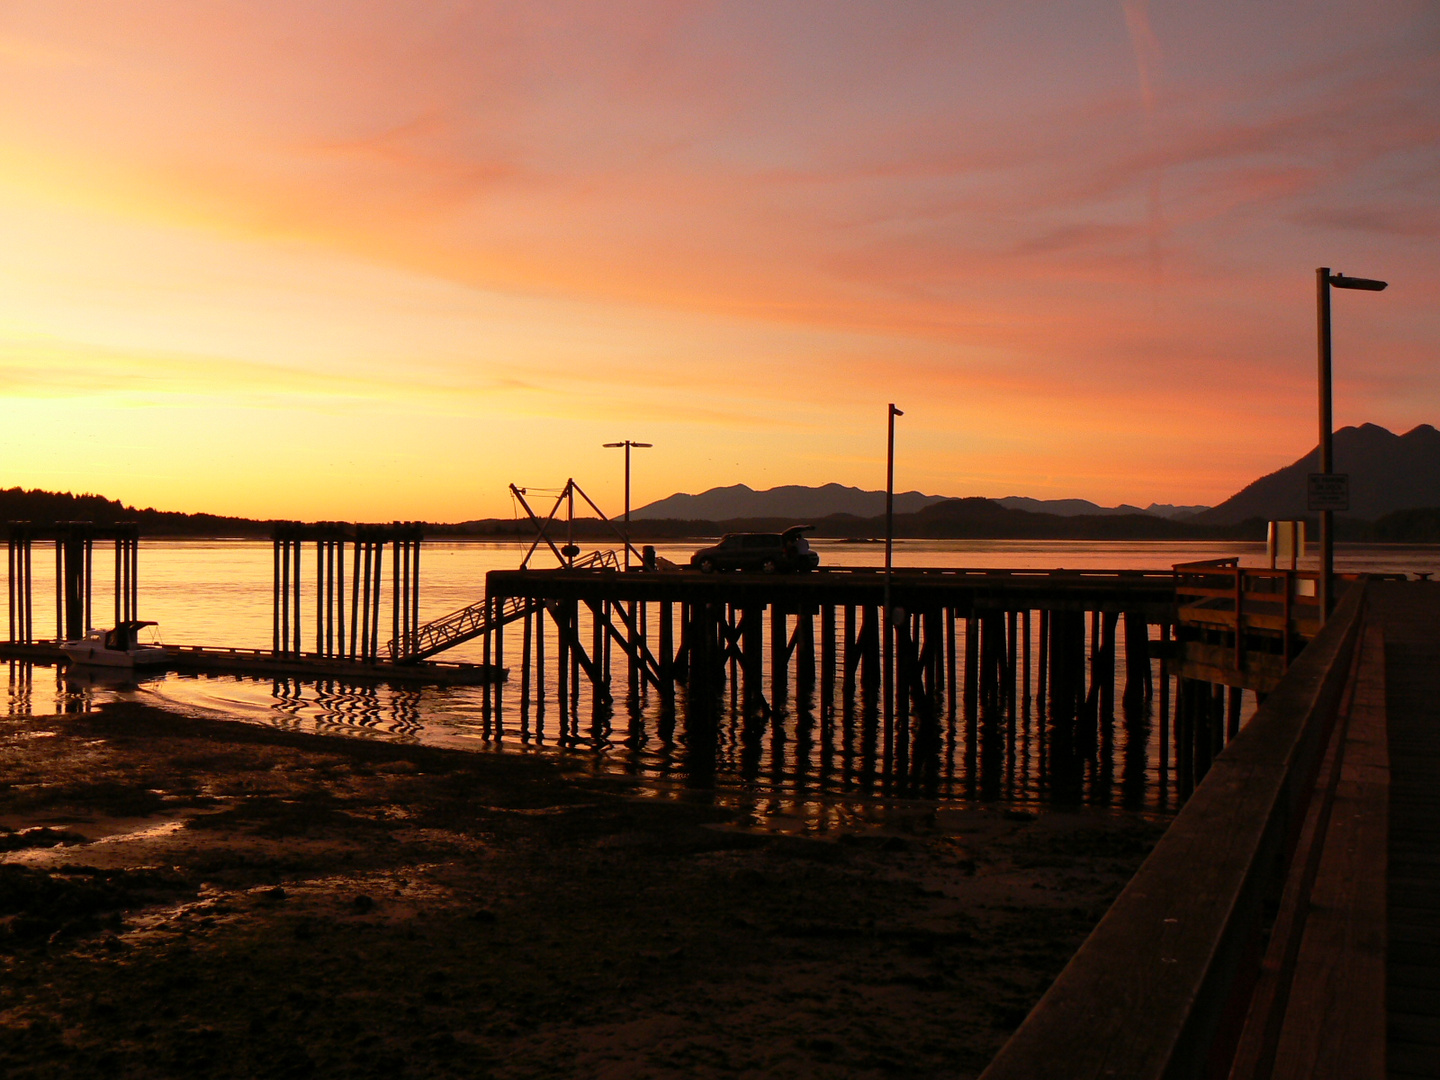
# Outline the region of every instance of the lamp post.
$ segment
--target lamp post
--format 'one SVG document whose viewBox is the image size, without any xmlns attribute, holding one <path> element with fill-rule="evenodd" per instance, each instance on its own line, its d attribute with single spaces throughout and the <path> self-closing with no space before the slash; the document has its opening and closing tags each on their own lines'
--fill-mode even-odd
<svg viewBox="0 0 1440 1080">
<path fill-rule="evenodd" d="M 630 548 L 629 524 L 630 520 L 631 466 L 631 448 L 651 448 L 653 444 L 633 441 L 628 439 L 621 442 L 603 444 L 603 448 L 624 448 L 625 452 L 624 481 L 624 539 L 625 543 L 624 560 L 624 569 L 629 570 Z"/>
<path fill-rule="evenodd" d="M 1319 476 L 1328 478 L 1333 476 L 1332 415 L 1332 367 L 1330 287 L 1366 291 L 1383 291 L 1388 282 L 1371 279 L 1348 277 L 1340 273 L 1331 274 L 1328 267 L 1316 269 L 1317 287 L 1318 374 L 1319 406 Z M 1328 618 L 1333 602 L 1333 514 L 1338 502 L 1340 509 L 1348 509 L 1348 487 L 1329 480 L 1322 481 L 1318 492 L 1312 480 L 1308 509 L 1320 511 L 1321 568 L 1318 595 L 1322 621 Z"/>
<path fill-rule="evenodd" d="M 884 653 L 882 667 L 884 714 L 887 736 L 893 715 L 894 701 L 892 663 L 891 584 L 893 546 L 893 490 L 895 418 L 905 414 L 891 402 L 888 406 L 885 561 L 884 569 L 882 634 Z"/>
</svg>

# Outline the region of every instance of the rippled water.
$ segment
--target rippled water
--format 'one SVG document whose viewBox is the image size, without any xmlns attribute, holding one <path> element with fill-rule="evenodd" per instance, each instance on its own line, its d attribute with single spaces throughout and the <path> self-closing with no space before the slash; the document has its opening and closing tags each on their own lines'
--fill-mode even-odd
<svg viewBox="0 0 1440 1080">
<path fill-rule="evenodd" d="M 546 648 L 551 667 L 544 700 L 533 685 L 528 701 L 520 701 L 518 623 L 506 634 L 512 675 L 495 722 L 486 723 L 481 688 L 342 683 L 337 681 L 161 674 L 130 686 L 11 663 L 9 713 L 40 714 L 86 709 L 106 699 L 138 700 L 198 714 L 217 714 L 293 729 L 466 747 L 491 752 L 563 752 L 576 764 L 629 773 L 655 783 L 734 786 L 779 792 L 879 793 L 1029 803 L 1046 800 L 1058 786 L 1032 671 L 1027 695 L 1022 684 L 1013 717 L 988 711 L 967 717 L 961 703 L 941 702 L 940 727 L 926 748 L 920 732 L 891 732 L 890 749 L 872 701 L 798 694 L 773 718 L 746 717 L 732 685 L 716 703 L 714 723 L 696 724 L 682 692 L 672 715 L 653 693 L 625 701 L 623 656 L 614 650 L 614 681 L 621 699 L 610 709 L 595 710 L 584 684 L 569 716 L 558 715 L 553 682 L 557 645 L 551 625 Z M 166 642 L 268 649 L 272 630 L 272 553 L 268 541 L 146 542 L 140 553 L 140 615 L 160 621 Z M 1130 542 L 901 541 L 896 544 L 895 565 L 1083 569 L 1166 569 L 1179 561 L 1236 556 L 1252 566 L 1263 563 L 1264 545 Z M 1172 748 L 1162 748 L 1152 708 L 1107 722 L 1095 749 L 1065 783 L 1090 803 L 1162 809 L 1173 804 Z M 482 598 L 486 570 L 516 567 L 524 548 L 510 544 L 426 542 L 422 558 L 421 619 L 432 619 Z M 1341 548 L 1337 569 L 1440 573 L 1440 547 L 1376 546 Z M 824 565 L 875 566 L 883 557 L 879 544 L 814 543 Z M 54 624 L 54 597 L 46 587 L 42 548 L 36 548 L 36 635 L 47 636 Z M 110 587 L 102 544 L 96 546 L 95 620 L 106 622 Z M 659 553 L 682 563 L 697 545 L 657 545 Z M 439 658 L 479 661 L 477 641 Z M 1116 671 L 1124 672 L 1122 644 Z"/>
</svg>

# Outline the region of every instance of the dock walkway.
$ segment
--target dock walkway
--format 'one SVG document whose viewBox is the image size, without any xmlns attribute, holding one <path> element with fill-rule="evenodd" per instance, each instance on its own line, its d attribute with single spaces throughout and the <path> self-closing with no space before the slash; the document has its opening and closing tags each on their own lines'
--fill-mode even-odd
<svg viewBox="0 0 1440 1080">
<path fill-rule="evenodd" d="M 486 685 L 504 681 L 508 672 L 496 665 L 426 661 L 402 663 L 321 655 L 313 653 L 276 653 L 270 650 L 168 644 L 169 660 L 155 669 L 190 674 L 225 674 L 275 678 L 350 679 L 446 685 Z M 0 642 L 0 659 L 49 665 L 69 663 L 65 654 L 54 641 L 41 641 L 25 643 Z M 117 678 L 135 675 L 135 669 L 97 667 L 88 671 Z"/>
<path fill-rule="evenodd" d="M 984 1074 L 985 1080 L 1099 1077 L 1372 1080 L 1440 1076 L 1440 583 L 1374 581 L 1347 592 L 1332 617 L 1222 754 L 1125 891 Z"/>
<path fill-rule="evenodd" d="M 1390 763 L 1387 984 L 1388 1040 L 1388 1073 L 1389 1077 L 1440 1077 L 1440 584 L 1375 584 L 1371 585 L 1370 613 L 1383 626 Z"/>
</svg>

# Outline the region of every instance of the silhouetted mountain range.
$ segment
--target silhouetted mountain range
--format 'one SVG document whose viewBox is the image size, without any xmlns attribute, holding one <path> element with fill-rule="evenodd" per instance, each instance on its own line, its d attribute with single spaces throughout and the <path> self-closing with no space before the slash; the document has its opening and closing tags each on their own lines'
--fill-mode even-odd
<svg viewBox="0 0 1440 1080">
<path fill-rule="evenodd" d="M 1040 500 L 1024 497 L 954 499 L 911 491 L 895 495 L 895 536 L 903 537 L 1102 539 L 1264 539 L 1264 520 L 1315 517 L 1306 511 L 1307 474 L 1317 469 L 1315 450 L 1297 461 L 1258 480 L 1215 508 L 1164 505 L 1103 507 L 1082 499 Z M 1337 537 L 1349 541 L 1440 542 L 1440 431 L 1427 424 L 1399 436 L 1375 424 L 1340 429 L 1335 435 L 1336 470 L 1351 475 L 1351 513 L 1337 516 Z M 632 511 L 632 538 L 637 541 L 712 536 L 722 532 L 773 531 L 795 523 L 815 523 L 818 537 L 871 538 L 884 536 L 884 493 L 829 483 L 820 487 L 786 486 L 757 492 L 744 485 L 712 489 L 697 495 L 677 494 Z M 268 537 L 274 521 L 136 509 L 98 495 L 15 489 L 0 490 L 0 521 L 89 521 L 101 524 L 136 522 L 146 536 Z M 535 527 L 526 519 L 483 519 L 451 524 L 424 524 L 433 536 L 533 537 Z M 577 519 L 573 535 L 593 540 L 614 538 L 616 526 L 594 519 Z"/>
<path fill-rule="evenodd" d="M 759 491 L 742 484 L 713 488 L 696 495 L 678 493 L 631 511 L 632 520 L 728 521 L 739 519 L 770 518 L 818 519 L 841 513 L 861 518 L 882 515 L 885 510 L 885 493 L 832 483 L 817 487 L 790 485 Z M 1174 506 L 1151 503 L 1146 509 L 1123 504 L 1109 509 L 1083 499 L 1041 500 L 1018 496 L 989 500 L 1005 508 L 1061 516 L 1118 516 L 1144 514 L 1165 518 L 1181 518 L 1206 509 L 1202 506 Z M 939 503 L 954 501 L 954 497 L 923 494 L 915 490 L 894 495 L 894 511 L 897 515 L 915 513 Z"/>
<path fill-rule="evenodd" d="M 1007 508 L 1067 517 L 1074 516 L 1119 516 L 1141 514 L 1171 519 L 1184 519 L 1209 508 L 1203 505 L 1185 506 L 1151 503 L 1148 507 L 1142 508 L 1126 504 L 1108 508 L 1083 499 L 1041 500 L 1025 497 L 1011 496 L 991 501 Z"/>
<path fill-rule="evenodd" d="M 1334 470 L 1350 476 L 1350 517 L 1373 521 L 1397 511 L 1440 506 L 1440 431 L 1426 424 L 1398 436 L 1381 426 L 1368 424 L 1340 428 L 1333 436 Z M 1196 516 L 1197 523 L 1229 525 L 1253 518 L 1281 519 L 1310 517 L 1307 507 L 1307 475 L 1319 471 L 1317 447 L 1290 465 L 1257 480 L 1217 506 Z"/>
<path fill-rule="evenodd" d="M 885 492 L 864 490 L 831 483 L 818 487 L 787 485 L 757 492 L 744 484 L 713 488 L 697 495 L 678 493 L 631 511 L 632 520 L 659 520 L 717 521 L 744 518 L 819 518 L 839 513 L 865 517 L 883 514 L 885 510 Z M 913 513 L 928 505 L 944 501 L 944 496 L 924 495 L 917 491 L 894 493 L 895 513 Z"/>
</svg>

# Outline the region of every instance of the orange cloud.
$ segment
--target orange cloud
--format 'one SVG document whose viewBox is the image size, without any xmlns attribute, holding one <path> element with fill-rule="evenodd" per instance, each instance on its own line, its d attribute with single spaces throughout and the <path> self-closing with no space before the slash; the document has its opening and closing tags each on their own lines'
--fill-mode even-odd
<svg viewBox="0 0 1440 1080">
<path fill-rule="evenodd" d="M 1370 310 L 1346 309 L 1345 395 L 1369 420 L 1419 422 L 1440 398 L 1432 357 L 1440 328 L 1423 288 L 1436 280 L 1437 49 L 1422 10 L 1398 4 L 1385 20 L 1348 1 L 1299 37 L 1282 14 L 1235 7 L 1207 14 L 1128 1 L 1105 12 L 1066 6 L 976 14 L 948 5 L 915 5 L 904 13 L 847 4 L 758 9 L 703 3 L 405 5 L 376 0 L 346 8 L 256 2 L 241 9 L 171 0 L 112 6 L 58 0 L 7 12 L 0 53 L 0 215 L 13 291 L 0 314 L 25 349 L 0 354 L 0 377 L 38 402 L 64 394 L 112 401 L 117 426 L 140 395 L 195 411 L 272 408 L 310 445 L 298 415 L 361 416 L 410 440 L 454 421 L 540 447 L 548 468 L 585 455 L 603 421 L 661 426 L 676 452 L 651 475 L 687 489 L 747 479 L 790 461 L 812 481 L 864 482 L 874 401 L 906 394 L 929 431 L 921 467 L 937 491 L 974 478 L 1019 493 L 1044 480 L 1099 500 L 1212 500 L 1307 446 L 1313 328 L 1310 269 L 1344 260 L 1397 282 Z M 504 493 L 501 466 L 482 466 L 497 495 Z"/>
</svg>

